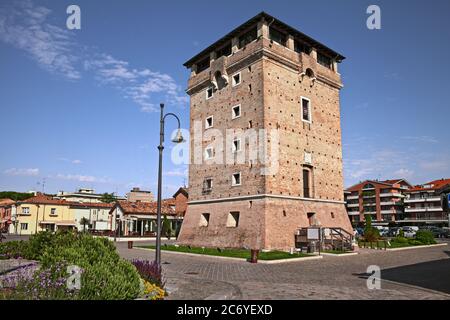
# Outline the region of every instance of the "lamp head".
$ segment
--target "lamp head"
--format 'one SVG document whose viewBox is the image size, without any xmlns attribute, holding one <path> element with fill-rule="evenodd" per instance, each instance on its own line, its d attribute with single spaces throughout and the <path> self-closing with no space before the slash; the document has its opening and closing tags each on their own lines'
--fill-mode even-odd
<svg viewBox="0 0 450 320">
<path fill-rule="evenodd" d="M 184 142 L 184 139 L 181 132 L 181 129 L 178 129 L 176 136 L 172 140 L 172 142 L 176 143 L 180 143 Z"/>
</svg>

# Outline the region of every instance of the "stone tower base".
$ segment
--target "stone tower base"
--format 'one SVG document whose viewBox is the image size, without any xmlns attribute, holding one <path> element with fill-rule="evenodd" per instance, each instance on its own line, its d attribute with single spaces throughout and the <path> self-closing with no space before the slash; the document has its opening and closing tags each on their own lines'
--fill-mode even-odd
<svg viewBox="0 0 450 320">
<path fill-rule="evenodd" d="M 344 203 L 328 201 L 297 199 L 272 196 L 259 196 L 236 200 L 199 202 L 189 204 L 186 212 L 177 243 L 183 245 L 231 248 L 248 248 L 288 250 L 295 246 L 295 232 L 298 228 L 310 226 L 310 220 L 307 213 L 314 213 L 313 221 L 324 227 L 339 227 L 353 234 Z M 239 212 L 239 222 L 237 227 L 227 227 L 227 222 L 230 212 Z M 210 214 L 208 226 L 200 226 L 201 217 L 205 212 Z"/>
</svg>

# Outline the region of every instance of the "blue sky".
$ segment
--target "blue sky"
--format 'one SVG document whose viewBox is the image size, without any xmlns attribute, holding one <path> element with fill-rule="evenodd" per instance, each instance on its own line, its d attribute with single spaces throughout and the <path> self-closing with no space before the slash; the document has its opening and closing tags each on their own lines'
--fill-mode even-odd
<svg viewBox="0 0 450 320">
<path fill-rule="evenodd" d="M 99 192 L 116 192 L 123 194 L 135 185 L 156 191 L 159 115 L 156 111 L 160 101 L 165 101 L 167 110 L 179 114 L 184 128 L 188 127 L 188 100 L 184 90 L 190 73 L 182 65 L 185 61 L 240 24 L 263 10 L 336 50 L 348 58 L 339 66 L 345 86 L 341 93 L 344 170 L 346 187 L 363 179 L 406 178 L 415 184 L 444 177 L 450 177 L 450 129 L 448 124 L 450 117 L 450 63 L 448 59 L 450 48 L 450 1 L 228 1 L 225 6 L 222 2 L 200 1 L 55 1 L 2 1 L 0 7 L 0 190 L 41 190 L 45 178 L 45 192 L 68 191 L 81 187 L 93 187 Z M 170 143 L 166 143 L 164 170 L 164 195 L 169 196 L 187 180 L 186 167 L 172 164 L 170 160 Z M 69 30 L 65 27 L 66 9 L 71 3 L 81 6 L 82 30 Z M 382 30 L 369 30 L 366 26 L 366 8 L 371 4 L 379 4 L 382 14 Z M 175 122 L 171 119 L 166 127 L 169 133 L 175 128 Z"/>
</svg>

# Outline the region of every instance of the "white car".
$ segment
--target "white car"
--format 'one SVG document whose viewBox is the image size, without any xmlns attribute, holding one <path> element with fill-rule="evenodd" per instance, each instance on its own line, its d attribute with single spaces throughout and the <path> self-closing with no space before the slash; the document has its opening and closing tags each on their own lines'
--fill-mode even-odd
<svg viewBox="0 0 450 320">
<path fill-rule="evenodd" d="M 416 235 L 416 230 L 415 230 L 411 227 L 404 227 L 402 228 L 404 235 L 404 237 L 409 238 L 414 238 Z"/>
</svg>

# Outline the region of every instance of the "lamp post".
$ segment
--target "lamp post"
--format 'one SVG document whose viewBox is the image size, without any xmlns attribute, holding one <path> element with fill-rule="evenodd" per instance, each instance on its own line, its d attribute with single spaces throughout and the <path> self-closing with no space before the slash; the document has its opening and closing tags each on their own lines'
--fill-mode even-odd
<svg viewBox="0 0 450 320">
<path fill-rule="evenodd" d="M 160 143 L 158 147 L 159 153 L 158 181 L 157 200 L 157 230 L 156 247 L 155 260 L 158 265 L 162 264 L 161 263 L 161 204 L 162 176 L 162 159 L 164 147 L 164 126 L 166 116 L 171 116 L 175 117 L 178 123 L 178 131 L 176 137 L 171 141 L 175 143 L 180 143 L 184 141 L 181 133 L 180 122 L 179 118 L 175 114 L 171 113 L 164 114 L 164 105 L 162 102 L 160 105 Z"/>
</svg>

